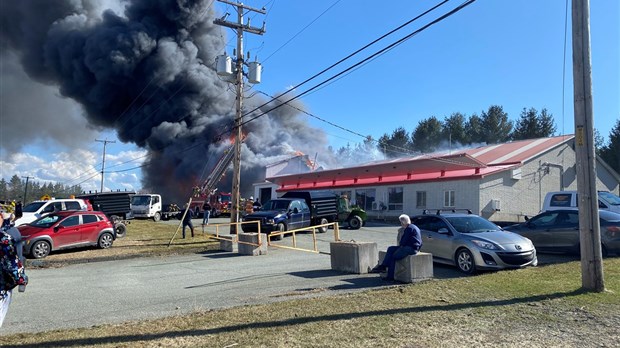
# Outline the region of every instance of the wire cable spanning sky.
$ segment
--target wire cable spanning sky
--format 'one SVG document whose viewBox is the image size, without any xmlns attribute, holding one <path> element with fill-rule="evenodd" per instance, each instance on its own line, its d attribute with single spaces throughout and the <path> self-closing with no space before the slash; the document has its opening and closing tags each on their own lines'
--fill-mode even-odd
<svg viewBox="0 0 620 348">
<path fill-rule="evenodd" d="M 567 1 L 478 2 L 447 21 L 432 27 L 403 44 L 312 90 L 298 91 L 300 83 L 392 29 L 424 12 L 434 4 L 423 2 L 398 1 L 387 6 L 357 2 L 318 0 L 312 3 L 272 1 L 267 2 L 249 1 L 248 6 L 268 8 L 267 16 L 252 18 L 253 22 L 267 20 L 267 32 L 261 37 L 247 35 L 245 47 L 249 47 L 253 56 L 264 54 L 262 84 L 256 87 L 266 94 L 278 96 L 290 89 L 292 97 L 304 93 L 302 109 L 326 121 L 308 116 L 310 124 L 326 131 L 328 144 L 335 148 L 362 141 L 355 133 L 379 137 L 401 126 L 410 132 L 420 120 L 433 116 L 441 119 L 455 112 L 478 114 L 492 105 L 501 105 L 512 120 L 516 120 L 523 108 L 546 109 L 554 116 L 558 130 L 568 134 L 572 133 L 572 77 L 570 44 L 565 54 L 564 48 L 567 14 Z M 97 138 L 115 139 L 115 132 L 86 125 L 80 107 L 65 98 L 59 98 L 56 86 L 31 81 L 22 71 L 11 51 L 3 50 L 1 63 L 0 96 L 0 150 L 1 176 L 6 178 L 14 174 L 45 180 L 68 182 L 80 174 L 80 181 L 93 175 L 93 188 L 98 187 L 101 150 L 93 140 Z M 613 0 L 591 2 L 592 71 L 593 75 L 595 126 L 605 138 L 620 115 L 619 80 L 620 4 Z M 139 188 L 141 173 L 136 164 L 148 156 L 143 150 L 119 143 L 108 147 L 106 169 L 111 172 L 104 182 L 120 188 Z M 20 127 L 10 123 L 5 116 L 12 113 L 27 115 L 42 115 L 39 120 Z M 116 116 L 127 130 L 145 124 L 143 119 L 129 123 L 138 104 L 134 104 L 132 113 L 120 111 Z M 109 7 L 117 13 L 123 11 L 120 2 L 94 2 L 93 11 Z M 143 97 L 157 95 L 147 79 L 136 93 Z M 185 92 L 186 87 L 178 85 L 155 105 L 162 105 L 176 97 L 174 90 Z M 216 1 L 204 1 L 220 16 L 227 7 Z M 232 45 L 235 36 L 218 28 L 218 37 L 222 32 L 227 36 L 222 43 Z M 11 146 L 14 134 L 27 140 L 22 147 Z M 191 121 L 192 116 L 184 112 L 172 115 L 181 122 Z M 403 36 L 390 35 L 385 42 L 394 42 Z M 67 128 L 85 131 L 66 136 Z M 261 113 L 248 107 L 249 118 Z M 0 6 L 0 15 L 8 9 L 4 1 Z M 464 2 L 450 1 L 452 8 Z M 19 95 L 29 95 L 26 101 Z"/>
</svg>

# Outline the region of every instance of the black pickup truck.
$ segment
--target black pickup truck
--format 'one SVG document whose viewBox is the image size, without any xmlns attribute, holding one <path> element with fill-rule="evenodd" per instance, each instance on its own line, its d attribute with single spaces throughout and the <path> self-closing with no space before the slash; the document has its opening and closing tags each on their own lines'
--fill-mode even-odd
<svg viewBox="0 0 620 348">
<path fill-rule="evenodd" d="M 300 198 L 280 198 L 267 201 L 263 206 L 261 210 L 247 215 L 243 219 L 244 222 L 253 221 L 260 221 L 261 232 L 269 234 L 275 231 L 284 231 L 308 227 L 312 225 L 311 214 L 310 209 L 304 200 Z M 242 224 L 242 228 L 244 232 L 258 232 L 258 224 Z"/>
</svg>

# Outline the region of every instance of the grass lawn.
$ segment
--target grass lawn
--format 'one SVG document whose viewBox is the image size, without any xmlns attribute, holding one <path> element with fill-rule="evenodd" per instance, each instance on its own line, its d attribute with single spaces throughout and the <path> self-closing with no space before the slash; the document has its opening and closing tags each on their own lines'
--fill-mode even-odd
<svg viewBox="0 0 620 348">
<path fill-rule="evenodd" d="M 180 228 L 174 237 L 179 221 L 175 220 L 176 224 L 169 222 L 154 222 L 150 220 L 139 220 L 133 219 L 127 227 L 126 237 L 115 240 L 111 248 L 103 250 L 91 247 L 53 252 L 45 258 L 37 260 L 27 258 L 26 265 L 29 268 L 61 267 L 67 264 L 104 261 L 140 257 L 193 253 L 215 249 L 219 246 L 219 241 L 207 237 L 208 233 L 215 234 L 214 226 L 206 226 L 204 235 L 201 224 L 195 224 L 195 237 L 190 239 L 191 235 L 187 229 L 188 238 L 182 240 L 182 232 Z M 227 234 L 230 232 L 220 230 L 219 234 Z"/>
<path fill-rule="evenodd" d="M 580 262 L 570 262 L 519 270 L 485 273 L 478 276 L 426 281 L 419 283 L 329 297 L 318 297 L 290 300 L 273 304 L 245 306 L 222 310 L 198 312 L 190 315 L 154 320 L 32 334 L 19 334 L 2 337 L 2 346 L 73 347 L 262 347 L 487 347 L 618 347 L 620 335 L 620 257 L 604 259 L 605 284 L 608 291 L 601 293 L 581 292 Z M 163 237 L 157 244 L 165 244 L 170 239 Z M 182 244 L 179 249 L 191 248 Z"/>
</svg>

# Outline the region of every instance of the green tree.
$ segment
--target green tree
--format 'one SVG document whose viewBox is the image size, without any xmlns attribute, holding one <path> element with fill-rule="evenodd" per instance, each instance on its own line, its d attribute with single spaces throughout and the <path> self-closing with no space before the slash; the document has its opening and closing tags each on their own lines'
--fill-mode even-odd
<svg viewBox="0 0 620 348">
<path fill-rule="evenodd" d="M 483 137 L 481 140 L 489 144 L 493 144 L 502 143 L 510 140 L 511 131 L 513 126 L 511 121 L 508 119 L 508 115 L 503 110 L 502 106 L 492 105 L 486 112 L 482 112 L 481 118 L 482 122 L 482 128 L 481 128 Z"/>
<path fill-rule="evenodd" d="M 379 147 L 386 157 L 392 158 L 399 157 L 410 152 L 412 148 L 407 131 L 403 127 L 399 127 L 395 130 L 394 130 L 391 136 L 384 134 L 379 140 Z"/>
<path fill-rule="evenodd" d="M 435 151 L 441 142 L 442 140 L 442 123 L 434 116 L 419 122 L 411 137 L 414 150 L 424 153 Z"/>
<path fill-rule="evenodd" d="M 540 115 L 537 110 L 534 108 L 527 109 L 523 108 L 519 119 L 516 124 L 511 136 L 512 140 L 519 140 L 540 138 L 552 136 L 556 133 L 556 128 L 554 124 L 553 117 L 546 109 L 542 109 Z"/>
<path fill-rule="evenodd" d="M 13 175 L 10 180 L 9 183 L 8 192 L 8 196 L 10 196 L 6 198 L 13 200 L 17 200 L 21 198 L 23 196 L 24 192 L 24 185 L 22 181 L 18 175 Z"/>
<path fill-rule="evenodd" d="M 447 117 L 446 117 L 442 125 L 442 138 L 449 141 L 452 145 L 453 144 L 457 143 L 463 145 L 470 143 L 466 131 L 466 119 L 464 115 L 458 112 L 457 112 Z"/>
<path fill-rule="evenodd" d="M 472 114 L 469 118 L 465 125 L 465 133 L 466 139 L 465 143 L 468 144 L 479 143 L 483 142 L 483 123 L 481 118 L 476 114 Z"/>
<path fill-rule="evenodd" d="M 616 123 L 610 132 L 609 138 L 609 142 L 600 150 L 600 157 L 608 164 L 618 173 L 620 173 L 620 119 L 616 119 Z"/>
<path fill-rule="evenodd" d="M 7 181 L 3 178 L 1 178 L 0 181 L 0 200 L 7 200 L 8 198 L 8 193 L 9 189 Z"/>
</svg>

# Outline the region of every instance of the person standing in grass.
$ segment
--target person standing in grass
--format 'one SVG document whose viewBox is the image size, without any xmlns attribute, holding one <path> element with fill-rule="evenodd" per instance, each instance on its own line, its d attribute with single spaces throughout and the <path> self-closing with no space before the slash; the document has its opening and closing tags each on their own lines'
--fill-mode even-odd
<svg viewBox="0 0 620 348">
<path fill-rule="evenodd" d="M 184 208 L 186 212 L 182 223 L 182 238 L 185 239 L 186 235 L 186 227 L 189 227 L 191 233 L 192 239 L 194 236 L 194 227 L 192 223 L 192 219 L 194 216 L 193 210 L 188 208 L 188 207 L 187 203 Z"/>
<path fill-rule="evenodd" d="M 403 233 L 397 246 L 392 246 L 388 247 L 387 251 L 382 263 L 378 264 L 369 272 L 374 273 L 384 273 L 387 269 L 387 280 L 393 280 L 394 276 L 395 262 L 410 255 L 414 255 L 418 253 L 422 245 L 421 233 L 418 227 L 411 223 L 410 217 L 405 214 L 399 215 L 399 220 L 403 229 Z"/>
</svg>

